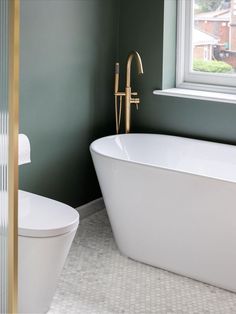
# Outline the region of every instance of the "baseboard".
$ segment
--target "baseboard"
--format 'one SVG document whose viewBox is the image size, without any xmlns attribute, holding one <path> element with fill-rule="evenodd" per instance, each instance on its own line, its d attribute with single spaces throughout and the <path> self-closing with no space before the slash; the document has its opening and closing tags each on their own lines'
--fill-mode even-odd
<svg viewBox="0 0 236 314">
<path fill-rule="evenodd" d="M 75 209 L 79 212 L 80 218 L 81 219 L 83 219 L 105 208 L 105 205 L 102 197 L 97 199 L 96 199 L 88 203 L 78 207 Z"/>
</svg>

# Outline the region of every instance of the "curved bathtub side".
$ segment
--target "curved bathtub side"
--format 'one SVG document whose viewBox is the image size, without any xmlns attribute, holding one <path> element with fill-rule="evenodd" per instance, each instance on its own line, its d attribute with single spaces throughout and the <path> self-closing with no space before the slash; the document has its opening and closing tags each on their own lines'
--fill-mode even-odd
<svg viewBox="0 0 236 314">
<path fill-rule="evenodd" d="M 176 171 L 204 176 L 227 181 L 236 182 L 236 146 L 198 140 L 173 136 L 156 134 L 120 134 L 101 138 L 95 141 L 91 145 L 91 149 L 101 155 L 116 159 L 138 163 L 142 165 L 146 165 L 168 169 L 172 169 Z"/>
<path fill-rule="evenodd" d="M 183 275 L 236 292 L 236 252 L 235 248 L 236 240 L 236 213 L 235 206 L 236 184 L 199 176 L 122 161 L 103 156 L 91 151 L 100 185 L 113 231 L 118 247 L 123 254 L 133 259 Z"/>
</svg>

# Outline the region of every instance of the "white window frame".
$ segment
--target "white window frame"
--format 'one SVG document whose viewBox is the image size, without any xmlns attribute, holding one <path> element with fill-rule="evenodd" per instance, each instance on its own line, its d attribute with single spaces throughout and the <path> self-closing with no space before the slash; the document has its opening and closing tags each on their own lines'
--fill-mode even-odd
<svg viewBox="0 0 236 314">
<path fill-rule="evenodd" d="M 191 70 L 192 60 L 192 55 L 193 51 L 192 46 L 192 30 L 194 26 L 194 7 L 193 9 L 194 0 L 178 0 L 177 15 L 177 43 L 176 66 L 176 88 L 198 90 L 221 93 L 236 94 L 236 75 L 234 76 L 229 74 L 209 73 L 199 72 Z"/>
</svg>

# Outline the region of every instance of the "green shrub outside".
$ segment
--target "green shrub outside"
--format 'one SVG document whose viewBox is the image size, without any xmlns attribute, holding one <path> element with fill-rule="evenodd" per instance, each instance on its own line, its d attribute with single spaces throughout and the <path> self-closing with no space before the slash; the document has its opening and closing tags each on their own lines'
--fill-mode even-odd
<svg viewBox="0 0 236 314">
<path fill-rule="evenodd" d="M 219 73 L 226 73 L 231 72 L 233 71 L 233 67 L 230 65 L 222 61 L 214 61 L 216 60 L 210 61 L 205 61 L 201 59 L 195 59 L 193 62 L 193 70 L 196 71 L 206 72 Z"/>
</svg>

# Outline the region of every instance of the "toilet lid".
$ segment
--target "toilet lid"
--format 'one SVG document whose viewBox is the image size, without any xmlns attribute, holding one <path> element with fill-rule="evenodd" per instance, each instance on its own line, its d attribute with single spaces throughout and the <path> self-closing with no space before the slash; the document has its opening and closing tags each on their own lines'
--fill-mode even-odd
<svg viewBox="0 0 236 314">
<path fill-rule="evenodd" d="M 41 196 L 27 192 L 23 191 L 19 191 L 19 201 L 18 222 L 19 224 L 18 235 L 22 236 L 35 237 L 47 237 L 56 236 L 64 234 L 73 230 L 78 227 L 79 221 L 79 215 L 77 211 L 73 208 L 67 205 L 57 201 Z"/>
</svg>

